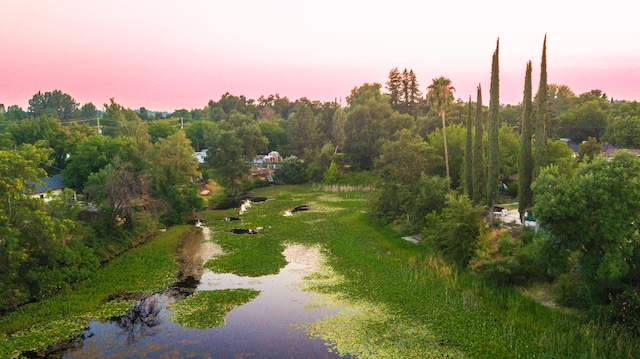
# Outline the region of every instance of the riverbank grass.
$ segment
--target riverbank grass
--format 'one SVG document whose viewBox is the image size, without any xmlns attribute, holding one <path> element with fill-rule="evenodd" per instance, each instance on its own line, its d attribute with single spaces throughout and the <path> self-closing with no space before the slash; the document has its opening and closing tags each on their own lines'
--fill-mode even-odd
<svg viewBox="0 0 640 359">
<path fill-rule="evenodd" d="M 176 249 L 182 238 L 195 230 L 190 226 L 177 226 L 170 229 L 151 240 L 120 255 L 95 272 L 88 280 L 75 284 L 70 290 L 35 303 L 28 304 L 0 318 L 0 358 L 17 358 L 23 352 L 41 350 L 51 344 L 73 338 L 79 334 L 92 319 L 104 319 L 123 314 L 131 307 L 132 301 L 125 298 L 137 298 L 136 293 L 151 293 L 162 289 L 174 282 L 178 267 L 174 259 Z"/>
</svg>

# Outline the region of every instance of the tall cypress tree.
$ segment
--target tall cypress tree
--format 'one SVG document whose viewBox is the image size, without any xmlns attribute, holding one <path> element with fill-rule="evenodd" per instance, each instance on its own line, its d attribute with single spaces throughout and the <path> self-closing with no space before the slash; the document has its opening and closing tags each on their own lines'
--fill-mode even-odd
<svg viewBox="0 0 640 359">
<path fill-rule="evenodd" d="M 484 123 L 481 86 L 479 84 L 477 90 L 477 98 L 475 112 L 475 130 L 473 148 L 473 192 L 472 197 L 474 204 L 483 204 L 486 200 L 486 181 L 484 165 L 483 140 L 483 129 Z"/>
<path fill-rule="evenodd" d="M 490 211 L 491 221 L 493 225 L 493 207 L 496 200 L 499 181 L 499 115 L 499 38 L 493 56 L 492 65 L 490 91 L 489 118 L 488 132 L 487 175 L 487 205 Z"/>
<path fill-rule="evenodd" d="M 464 186 L 465 193 L 472 199 L 473 193 L 473 153 L 472 118 L 472 109 L 471 96 L 469 96 L 469 100 L 468 104 L 466 124 L 466 138 L 464 150 L 465 159 Z"/>
<path fill-rule="evenodd" d="M 547 143 L 546 126 L 549 121 L 548 96 L 547 74 L 546 53 L 546 36 L 545 34 L 543 45 L 540 79 L 538 91 L 536 95 L 535 118 L 535 142 L 533 178 L 537 177 L 542 167 L 546 166 L 547 148 Z"/>
<path fill-rule="evenodd" d="M 533 175 L 532 138 L 532 86 L 531 82 L 532 66 L 531 61 L 528 61 L 526 69 L 523 104 L 523 112 L 521 124 L 521 133 L 518 164 L 518 197 L 520 218 L 523 224 L 526 213 L 526 209 L 533 204 L 533 193 L 531 187 Z"/>
</svg>

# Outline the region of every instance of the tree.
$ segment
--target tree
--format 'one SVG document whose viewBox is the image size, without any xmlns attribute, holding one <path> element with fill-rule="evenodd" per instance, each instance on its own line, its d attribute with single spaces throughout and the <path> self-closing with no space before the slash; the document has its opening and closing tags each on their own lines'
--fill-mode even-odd
<svg viewBox="0 0 640 359">
<path fill-rule="evenodd" d="M 443 77 L 433 79 L 432 84 L 428 86 L 429 91 L 427 94 L 427 101 L 438 113 L 441 117 L 442 121 L 442 129 L 444 141 L 444 152 L 446 171 L 446 177 L 449 182 L 450 180 L 449 161 L 448 154 L 446 132 L 446 120 L 445 118 L 447 110 L 450 108 L 454 101 L 453 93 L 456 89 L 451 84 L 451 80 Z"/>
<path fill-rule="evenodd" d="M 321 143 L 321 139 L 319 135 L 319 124 L 311 106 L 309 103 L 300 103 L 297 107 L 295 112 L 290 115 L 287 119 L 281 121 L 281 125 L 286 134 L 287 144 L 285 152 L 299 157 L 303 157 L 305 148 L 312 148 L 319 147 Z"/>
<path fill-rule="evenodd" d="M 379 154 L 382 135 L 381 125 L 384 121 L 392 116 L 392 110 L 387 98 L 380 93 L 380 84 L 365 84 L 358 88 L 354 88 L 347 100 L 349 107 L 347 114 L 347 118 L 343 125 L 344 135 L 344 150 L 347 160 L 352 167 L 363 170 L 369 170 L 373 168 L 374 160 Z"/>
<path fill-rule="evenodd" d="M 495 203 L 500 178 L 499 167 L 499 86 L 499 39 L 496 45 L 496 49 L 493 55 L 491 76 L 489 114 L 487 163 L 487 204 L 491 217 L 491 221 L 493 224 L 493 207 Z"/>
<path fill-rule="evenodd" d="M 533 178 L 537 177 L 541 169 L 548 164 L 545 161 L 547 154 L 547 138 L 546 127 L 549 120 L 548 94 L 546 60 L 546 34 L 543 43 L 540 78 L 538 91 L 535 97 L 535 112 L 534 137 L 535 135 L 533 161 L 534 159 Z"/>
<path fill-rule="evenodd" d="M 423 233 L 423 237 L 443 253 L 443 255 L 458 264 L 466 267 L 473 256 L 478 246 L 478 241 L 484 225 L 482 218 L 482 208 L 472 204 L 471 200 L 465 195 L 459 195 L 454 192 L 450 192 L 446 197 L 446 200 L 441 214 L 433 213 L 428 216 L 427 221 L 427 225 Z"/>
<path fill-rule="evenodd" d="M 268 145 L 268 149 L 271 150 L 282 151 L 287 144 L 287 135 L 285 130 L 277 124 L 272 122 L 259 122 L 258 125 L 263 136 L 267 139 Z"/>
<path fill-rule="evenodd" d="M 248 174 L 249 168 L 248 162 L 259 152 L 264 151 L 267 147 L 266 139 L 262 136 L 258 124 L 254 121 L 250 115 L 244 115 L 236 112 L 230 116 L 229 121 L 222 121 L 219 125 L 219 131 L 212 133 L 210 138 L 207 139 L 207 147 L 209 151 L 206 158 L 206 162 L 213 167 L 215 171 L 214 176 L 217 182 L 224 186 L 230 195 L 235 196 L 239 194 L 242 190 L 242 179 Z"/>
<path fill-rule="evenodd" d="M 450 188 L 455 189 L 461 186 L 464 173 L 464 151 L 466 132 L 465 127 L 459 123 L 455 125 L 448 125 L 446 130 L 447 136 L 447 146 L 449 151 L 450 169 L 450 177 L 448 180 Z M 427 140 L 438 153 L 444 153 L 444 137 L 442 131 L 434 131 L 427 136 Z M 443 157 L 439 155 L 431 174 L 439 175 L 446 179 L 446 165 Z"/>
<path fill-rule="evenodd" d="M 527 209 L 533 205 L 533 194 L 531 187 L 533 176 L 532 135 L 533 137 L 532 118 L 532 83 L 531 85 L 532 65 L 530 60 L 526 68 L 525 83 L 523 103 L 523 111 L 521 129 L 520 145 L 518 161 L 518 208 L 520 215 L 521 222 L 524 223 L 524 219 Z"/>
<path fill-rule="evenodd" d="M 132 137 L 126 137 L 122 136 L 113 138 L 106 136 L 95 135 L 85 138 L 70 155 L 67 166 L 63 172 L 64 181 L 66 186 L 82 192 L 87 180 L 91 174 L 97 172 L 109 164 L 117 155 L 123 162 L 131 162 L 136 169 L 140 169 L 142 165 L 141 159 L 135 141 Z"/>
<path fill-rule="evenodd" d="M 152 202 L 151 195 L 151 181 L 148 173 L 141 171 L 136 171 L 130 163 L 126 162 L 122 162 L 116 157 L 113 161 L 102 168 L 97 172 L 90 174 L 86 184 L 85 192 L 92 198 L 92 202 L 105 208 L 110 220 L 114 221 L 118 218 L 126 218 L 132 225 L 136 220 L 136 213 L 141 210 L 149 209 Z"/>
<path fill-rule="evenodd" d="M 69 95 L 58 90 L 53 90 L 55 91 L 43 93 L 39 92 L 32 97 L 29 101 L 29 106 L 28 111 L 32 113 L 34 117 L 45 116 L 52 116 L 57 118 L 61 121 L 66 121 L 72 119 L 78 110 L 79 104 Z"/>
<path fill-rule="evenodd" d="M 166 138 L 173 135 L 178 132 L 178 128 L 175 123 L 175 118 L 174 121 L 170 120 L 158 120 L 148 123 L 148 130 L 151 142 L 154 143 L 158 142 L 158 140 L 162 138 Z"/>
<path fill-rule="evenodd" d="M 464 150 L 464 162 L 465 166 L 464 175 L 464 192 L 471 198 L 473 194 L 473 138 L 472 113 L 472 109 L 471 96 L 469 96 L 467 116 L 466 127 L 466 136 Z"/>
<path fill-rule="evenodd" d="M 69 150 L 67 147 L 67 138 L 68 134 L 65 127 L 61 125 L 59 120 L 53 117 L 44 115 L 36 118 L 30 118 L 22 120 L 18 123 L 9 126 L 8 131 L 12 134 L 13 140 L 16 145 L 27 143 L 41 147 L 54 149 L 51 153 L 52 166 L 47 167 L 47 173 L 54 174 L 65 168 Z"/>
<path fill-rule="evenodd" d="M 559 131 L 559 136 L 571 138 L 573 142 L 579 143 L 585 140 L 589 137 L 593 137 L 599 139 L 604 136 L 607 126 L 607 116 L 609 103 L 601 99 L 596 99 L 578 103 L 557 117 L 560 127 Z"/>
<path fill-rule="evenodd" d="M 206 143 L 208 139 L 214 136 L 213 134 L 218 131 L 218 126 L 215 122 L 202 120 L 189 122 L 185 126 L 184 131 L 188 139 L 190 140 L 194 150 L 199 151 L 205 149 Z"/>
<path fill-rule="evenodd" d="M 385 83 L 388 94 L 391 107 L 398 112 L 400 109 L 401 92 L 402 82 L 402 77 L 397 67 L 390 71 L 389 76 L 389 80 Z"/>
<path fill-rule="evenodd" d="M 425 205 L 431 205 L 434 201 L 427 200 L 428 196 L 435 193 L 422 193 L 423 190 L 427 192 L 436 191 L 437 181 L 422 180 L 425 176 L 431 172 L 436 163 L 438 157 L 433 147 L 427 143 L 420 137 L 413 134 L 408 130 L 400 130 L 392 139 L 386 140 L 382 146 L 381 156 L 375 161 L 375 171 L 379 179 L 377 188 L 371 199 L 372 212 L 375 217 L 387 223 L 401 218 L 412 231 L 419 230 L 424 223 L 425 215 L 433 210 L 438 210 L 442 207 L 425 208 Z M 429 183 L 429 188 L 422 187 Z M 447 192 L 446 191 L 446 185 L 442 195 Z"/>
<path fill-rule="evenodd" d="M 80 108 L 79 113 L 79 118 L 86 119 L 96 118 L 98 117 L 98 113 L 97 109 L 93 103 L 90 102 L 85 104 Z"/>
<path fill-rule="evenodd" d="M 580 299 L 583 305 L 607 303 L 610 296 L 616 296 L 627 286 L 638 288 L 640 271 L 636 264 L 640 243 L 638 236 L 640 224 L 638 213 L 640 213 L 640 161 L 631 153 L 623 151 L 618 153 L 610 160 L 599 158 L 588 164 L 582 165 L 574 176 L 569 178 L 561 175 L 555 166 L 543 170 L 533 186 L 536 197 L 535 212 L 537 221 L 551 234 L 546 244 L 553 263 L 557 263 L 555 270 L 559 273 L 567 273 L 575 269 L 576 281 L 571 283 L 573 296 Z M 570 257 L 577 263 L 572 267 Z"/>
<path fill-rule="evenodd" d="M 340 177 L 340 174 L 337 163 L 335 161 L 331 161 L 331 163 L 327 170 L 326 170 L 324 174 L 324 178 L 325 182 L 332 185 L 337 183 Z"/>
<path fill-rule="evenodd" d="M 472 200 L 474 204 L 478 204 L 485 203 L 486 199 L 486 179 L 484 167 L 483 138 L 483 132 L 484 123 L 481 86 L 478 84 L 477 91 L 477 100 L 476 102 L 474 124 L 475 130 L 473 144 L 473 189 Z"/>
<path fill-rule="evenodd" d="M 193 152 L 190 142 L 182 130 L 176 133 L 166 138 L 159 139 L 150 152 L 148 164 L 148 168 L 152 175 L 153 187 L 155 195 L 162 200 L 166 205 L 162 220 L 167 225 L 186 222 L 187 216 L 203 208 L 203 200 L 197 196 L 197 185 L 191 183 L 199 174 L 197 170 L 198 164 L 191 156 Z"/>
<path fill-rule="evenodd" d="M 603 148 L 602 144 L 598 142 L 596 138 L 590 137 L 588 139 L 580 144 L 579 149 L 578 157 L 581 162 L 591 163 L 596 157 L 602 154 Z"/>
</svg>

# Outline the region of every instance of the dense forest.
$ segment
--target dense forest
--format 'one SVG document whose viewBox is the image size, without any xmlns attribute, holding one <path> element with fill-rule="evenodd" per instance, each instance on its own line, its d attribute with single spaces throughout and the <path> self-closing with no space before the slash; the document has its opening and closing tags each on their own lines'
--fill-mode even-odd
<svg viewBox="0 0 640 359">
<path fill-rule="evenodd" d="M 545 43 L 540 64 L 540 83 L 534 96 L 531 81 L 532 63 L 523 64 L 523 101 L 516 105 L 499 104 L 499 47 L 498 43 L 493 57 L 488 106 L 483 103 L 482 87 L 479 83 L 475 101 L 455 99 L 455 87 L 447 77 L 434 78 L 428 86 L 421 86 L 412 70 L 393 68 L 385 84 L 372 83 L 353 88 L 344 105 L 301 98 L 294 101 L 276 94 L 253 99 L 227 93 L 198 109 L 179 109 L 171 113 L 125 108 L 112 99 L 99 110 L 92 102 L 82 105 L 60 90 L 34 94 L 27 108 L 0 105 L 0 207 L 0 312 L 50 296 L 85 277 L 98 266 L 155 234 L 159 229 L 193 219 L 205 206 L 214 206 L 221 199 L 199 196 L 201 184 L 213 180 L 225 189 L 225 197 L 235 199 L 256 186 L 269 185 L 264 179 L 248 177 L 254 156 L 278 150 L 284 157 L 273 177 L 276 183 L 312 183 L 372 185 L 369 214 L 407 234 L 421 233 L 425 243 L 439 249 L 443 256 L 499 287 L 550 283 L 556 304 L 584 309 L 597 318 L 623 324 L 640 335 L 639 284 L 640 163 L 634 154 L 624 150 L 609 157 L 602 155 L 605 149 L 640 149 L 640 103 L 610 99 L 599 89 L 576 95 L 568 85 L 547 84 Z M 535 217 L 539 230 L 508 230 L 493 213 L 496 203 L 518 201 L 522 219 Z M 55 175 L 62 175 L 65 191 L 45 200 L 30 196 L 38 184 Z M 207 149 L 205 163 L 194 160 L 192 153 Z"/>
</svg>

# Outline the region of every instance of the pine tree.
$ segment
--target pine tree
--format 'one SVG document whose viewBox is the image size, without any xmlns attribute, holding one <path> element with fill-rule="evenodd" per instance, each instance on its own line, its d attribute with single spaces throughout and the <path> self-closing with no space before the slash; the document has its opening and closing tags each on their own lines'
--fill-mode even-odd
<svg viewBox="0 0 640 359">
<path fill-rule="evenodd" d="M 410 97 L 410 80 L 409 73 L 406 68 L 402 71 L 401 80 L 401 87 L 399 105 L 401 113 L 408 113 L 408 105 Z"/>
<path fill-rule="evenodd" d="M 409 85 L 408 91 L 409 99 L 408 97 L 407 102 L 408 113 L 414 115 L 415 110 L 417 106 L 422 95 L 421 91 L 419 89 L 419 85 L 415 73 L 411 69 L 408 74 L 408 87 Z"/>
<path fill-rule="evenodd" d="M 472 199 L 473 193 L 473 154 L 472 115 L 472 109 L 471 96 L 469 96 L 469 100 L 468 104 L 466 124 L 466 138 L 464 150 L 465 159 L 464 186 L 465 193 Z"/>
<path fill-rule="evenodd" d="M 481 204 L 485 202 L 486 198 L 486 180 L 484 166 L 484 157 L 482 139 L 483 141 L 483 129 L 484 123 L 481 86 L 478 84 L 477 91 L 477 97 L 475 113 L 475 130 L 473 148 L 473 192 L 472 196 L 474 204 Z"/>
<path fill-rule="evenodd" d="M 395 110 L 399 110 L 401 85 L 402 85 L 401 80 L 401 75 L 397 67 L 390 71 L 389 76 L 389 80 L 385 83 L 388 93 L 390 101 L 391 107 Z"/>
<path fill-rule="evenodd" d="M 493 208 L 496 199 L 499 182 L 499 142 L 498 138 L 499 134 L 499 38 L 493 55 L 491 77 L 490 94 L 488 136 L 487 171 L 487 206 L 489 207 L 491 218 L 491 222 L 493 225 Z"/>
<path fill-rule="evenodd" d="M 545 34 L 543 45 L 540 79 L 538 91 L 536 95 L 535 118 L 535 142 L 533 178 L 537 178 L 541 168 L 546 167 L 547 147 L 547 143 L 546 126 L 549 121 L 548 94 L 546 56 L 546 36 Z"/>
<path fill-rule="evenodd" d="M 518 164 L 518 197 L 520 218 L 523 224 L 526 213 L 526 209 L 533 204 L 533 193 L 531 187 L 533 175 L 532 138 L 532 87 L 531 80 L 532 66 L 531 61 L 528 61 L 526 69 L 523 105 L 523 112 L 521 126 L 521 133 Z"/>
</svg>

